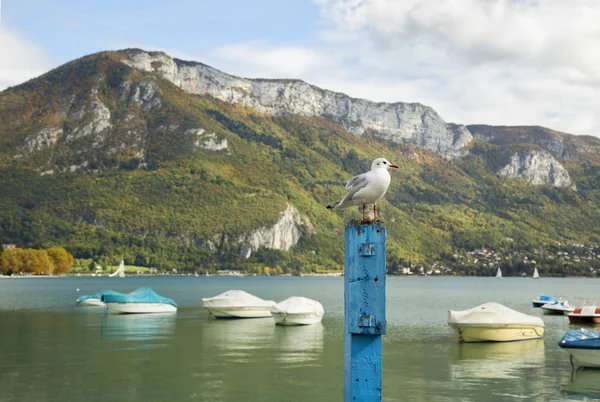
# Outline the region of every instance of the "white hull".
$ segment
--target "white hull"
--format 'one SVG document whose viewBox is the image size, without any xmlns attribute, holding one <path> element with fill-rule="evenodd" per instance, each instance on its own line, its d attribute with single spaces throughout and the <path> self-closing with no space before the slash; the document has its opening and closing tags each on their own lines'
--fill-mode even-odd
<svg viewBox="0 0 600 402">
<path fill-rule="evenodd" d="M 110 302 L 106 304 L 107 312 L 115 314 L 138 314 L 161 313 L 172 313 L 177 311 L 176 307 L 170 304 L 162 303 L 118 303 Z"/>
<path fill-rule="evenodd" d="M 573 312 L 568 313 L 569 323 L 579 323 L 581 322 L 586 323 L 600 323 L 600 307 L 594 305 L 590 306 L 585 306 L 576 308 Z"/>
<path fill-rule="evenodd" d="M 277 303 L 273 301 L 265 300 L 240 290 L 230 290 L 214 297 L 202 299 L 203 307 L 212 315 L 217 318 L 254 318 L 271 317 L 270 308 Z"/>
<path fill-rule="evenodd" d="M 544 327 L 531 325 L 503 325 L 475 326 L 453 324 L 451 326 L 461 342 L 507 342 L 524 340 L 541 338 L 544 333 Z"/>
<path fill-rule="evenodd" d="M 289 313 L 272 313 L 274 320 L 277 325 L 287 326 L 308 325 L 319 323 L 322 321 L 322 316 L 319 316 L 312 313 L 301 313 L 297 314 Z"/>
<path fill-rule="evenodd" d="M 243 307 L 237 306 L 225 306 L 221 307 L 215 306 L 204 306 L 205 309 L 216 318 L 258 318 L 271 317 L 270 306 L 247 306 Z"/>
<path fill-rule="evenodd" d="M 105 303 L 103 303 L 100 299 L 94 298 L 90 298 L 76 304 L 81 307 L 105 307 Z"/>
<path fill-rule="evenodd" d="M 574 311 L 574 308 L 557 306 L 552 306 L 544 305 L 541 307 L 543 311 L 543 314 L 548 315 L 566 315 Z"/>
<path fill-rule="evenodd" d="M 600 350 L 594 349 L 582 349 L 568 348 L 564 348 L 573 358 L 580 366 L 589 367 L 600 367 Z"/>
</svg>

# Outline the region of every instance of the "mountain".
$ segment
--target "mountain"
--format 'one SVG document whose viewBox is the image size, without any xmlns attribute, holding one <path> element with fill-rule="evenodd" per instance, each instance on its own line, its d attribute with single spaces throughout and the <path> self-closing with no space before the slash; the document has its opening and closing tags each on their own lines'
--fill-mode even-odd
<svg viewBox="0 0 600 402">
<path fill-rule="evenodd" d="M 359 136 L 368 130 L 381 138 L 390 140 L 394 142 L 415 145 L 451 157 L 463 156 L 472 137 L 470 133 L 464 126 L 445 123 L 433 109 L 416 103 L 377 103 L 361 99 L 355 99 L 341 93 L 324 90 L 299 80 L 275 80 L 239 78 L 224 73 L 204 64 L 173 59 L 162 53 L 150 53 L 136 50 L 127 52 L 128 58 L 123 62 L 142 71 L 156 73 L 190 94 L 207 94 L 230 103 L 245 105 L 268 115 L 285 115 L 318 116 L 327 117 L 338 123 L 349 132 Z"/>
<path fill-rule="evenodd" d="M 587 161 L 600 163 L 600 138 L 589 136 L 577 136 L 565 133 L 559 132 L 546 128 L 538 126 L 500 126 L 478 125 L 468 125 L 467 128 L 474 136 L 496 145 L 504 146 L 518 144 L 534 144 L 539 146 L 550 152 L 554 157 L 571 161 L 583 162 Z"/>
<path fill-rule="evenodd" d="M 173 59 L 163 53 L 131 49 L 115 52 L 104 52 L 77 59 L 24 84 L 0 92 L 0 226 L 0 240 L 24 247 L 63 246 L 77 258 L 92 258 L 100 264 L 125 259 L 128 264 L 183 269 L 230 269 L 307 271 L 341 269 L 343 262 L 343 230 L 349 219 L 361 216 L 356 210 L 328 211 L 324 206 L 344 196 L 344 181 L 368 169 L 373 158 L 383 156 L 401 167 L 393 173 L 391 189 L 378 207 L 389 228 L 388 259 L 390 271 L 409 264 L 456 262 L 456 255 L 483 247 L 510 251 L 544 247 L 557 242 L 597 243 L 600 238 L 599 166 L 593 157 L 567 159 L 534 141 L 502 143 L 471 136 L 471 128 L 444 122 L 432 108 L 417 104 L 384 104 L 355 99 L 294 80 L 261 80 L 233 77 L 203 64 Z"/>
</svg>

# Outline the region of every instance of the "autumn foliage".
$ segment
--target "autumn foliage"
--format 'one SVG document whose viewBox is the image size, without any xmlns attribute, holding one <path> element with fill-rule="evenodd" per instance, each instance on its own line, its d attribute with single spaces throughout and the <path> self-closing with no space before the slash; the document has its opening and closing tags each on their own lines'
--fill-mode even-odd
<svg viewBox="0 0 600 402">
<path fill-rule="evenodd" d="M 62 247 L 53 247 L 47 250 L 25 249 L 16 248 L 5 250 L 1 256 L 0 271 L 6 274 L 17 273 L 26 273 L 36 275 L 52 275 L 70 272 L 73 261 L 73 256 Z"/>
</svg>

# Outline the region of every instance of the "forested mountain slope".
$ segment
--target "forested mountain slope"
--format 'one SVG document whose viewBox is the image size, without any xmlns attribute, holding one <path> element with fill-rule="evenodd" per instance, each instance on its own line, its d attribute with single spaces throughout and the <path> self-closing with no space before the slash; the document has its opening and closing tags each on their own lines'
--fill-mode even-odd
<svg viewBox="0 0 600 402">
<path fill-rule="evenodd" d="M 343 263 L 343 230 L 349 219 L 361 216 L 356 210 L 328 211 L 324 206 L 344 195 L 344 181 L 368 169 L 372 159 L 383 156 L 401 167 L 392 173 L 391 189 L 378 207 L 389 229 L 388 258 L 390 268 L 403 264 L 451 260 L 456 252 L 484 247 L 507 250 L 539 247 L 555 242 L 597 243 L 600 237 L 599 166 L 589 161 L 564 161 L 572 186 L 537 185 L 496 174 L 516 152 L 529 151 L 532 144 L 517 149 L 474 138 L 465 149 L 466 156 L 450 159 L 446 155 L 395 141 L 367 128 L 359 137 L 329 116 L 303 116 L 291 113 L 267 114 L 247 106 L 185 91 L 155 71 L 145 71 L 127 64 L 130 51 L 101 53 L 76 60 L 33 80 L 0 93 L 0 236 L 3 243 L 14 243 L 22 247 L 62 245 L 77 258 L 92 258 L 100 263 L 126 259 L 127 264 L 195 270 L 199 267 L 241 269 L 269 266 L 292 270 L 340 269 Z"/>
</svg>

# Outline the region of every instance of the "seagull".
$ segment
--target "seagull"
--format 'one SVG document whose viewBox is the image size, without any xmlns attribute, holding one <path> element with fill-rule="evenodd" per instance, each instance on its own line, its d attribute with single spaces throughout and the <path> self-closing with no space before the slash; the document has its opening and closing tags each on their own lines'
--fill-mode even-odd
<svg viewBox="0 0 600 402">
<path fill-rule="evenodd" d="M 356 176 L 347 182 L 345 188 L 350 190 L 341 201 L 326 206 L 328 209 L 341 208 L 345 208 L 362 204 L 363 212 L 363 222 L 369 221 L 365 217 L 366 204 L 373 204 L 374 218 L 376 221 L 377 217 L 376 202 L 384 196 L 391 182 L 391 178 L 388 169 L 391 168 L 397 168 L 399 167 L 383 158 L 378 158 L 373 161 L 370 171 Z"/>
</svg>

